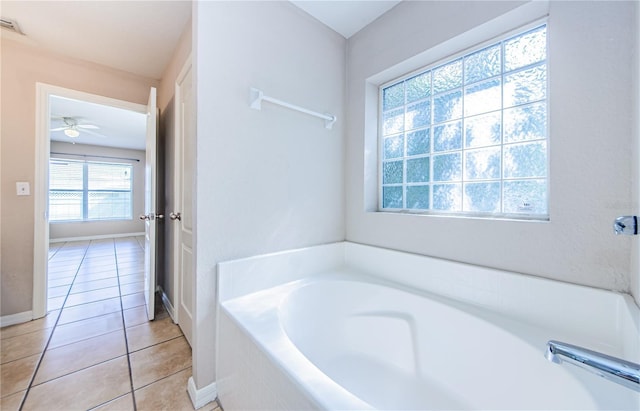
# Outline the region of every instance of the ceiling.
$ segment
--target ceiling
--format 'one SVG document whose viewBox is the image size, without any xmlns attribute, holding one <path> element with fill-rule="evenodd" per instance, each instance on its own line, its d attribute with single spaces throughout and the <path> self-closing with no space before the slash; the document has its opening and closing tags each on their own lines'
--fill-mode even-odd
<svg viewBox="0 0 640 411">
<path fill-rule="evenodd" d="M 50 130 L 66 126 L 63 117 L 71 117 L 81 126 L 76 129 L 81 133 L 78 137 L 72 138 L 64 134 L 64 130 L 51 131 L 50 136 L 51 140 L 64 142 L 140 150 L 145 150 L 146 120 L 145 114 L 108 106 L 65 98 L 55 96 L 50 99 L 51 115 Z M 84 129 L 81 125 L 90 125 L 99 127 L 95 129 Z"/>
<path fill-rule="evenodd" d="M 302 9 L 347 39 L 356 33 L 392 8 L 400 2 L 400 0 L 379 0 L 369 1 L 365 0 L 355 1 L 350 0 L 332 1 L 311 1 L 305 0 L 299 1 L 291 0 L 291 3 Z"/>
<path fill-rule="evenodd" d="M 1 17 L 15 20 L 24 34 L 22 40 L 56 53 L 82 60 L 96 63 L 153 79 L 160 79 L 165 68 L 169 62 L 182 33 L 191 15 L 191 1 L 25 1 L 1 0 Z M 4 37 L 7 30 L 3 30 Z"/>
<path fill-rule="evenodd" d="M 2 17 L 16 21 L 24 36 L 2 29 L 2 36 L 62 55 L 102 65 L 156 80 L 160 79 L 191 16 L 191 0 L 134 0 L 116 1 L 94 0 L 81 1 L 37 0 L 1 0 L 0 11 Z M 140 133 L 139 123 L 123 110 L 66 99 L 56 99 L 52 104 L 52 117 L 77 117 L 79 124 L 93 124 L 101 128 L 84 132 L 74 140 L 78 143 L 127 148 L 144 149 L 144 132 Z M 347 39 L 400 2 L 371 0 L 353 1 L 295 1 L 291 2 L 343 36 Z M 51 138 L 55 141 L 69 141 L 62 131 L 52 132 Z M 52 118 L 51 129 L 64 126 L 64 122 L 59 118 Z M 108 137 L 93 136 L 89 131 L 94 131 Z"/>
</svg>

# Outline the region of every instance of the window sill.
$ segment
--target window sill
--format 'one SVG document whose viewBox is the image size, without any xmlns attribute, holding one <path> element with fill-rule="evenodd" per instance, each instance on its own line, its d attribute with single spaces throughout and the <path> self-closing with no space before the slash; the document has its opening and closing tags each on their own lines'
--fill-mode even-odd
<svg viewBox="0 0 640 411">
<path fill-rule="evenodd" d="M 374 211 L 367 211 L 368 214 L 381 214 L 388 215 L 413 216 L 431 218 L 442 218 L 465 219 L 480 220 L 501 221 L 522 222 L 545 223 L 551 222 L 549 215 L 544 215 L 540 216 L 536 215 L 504 214 L 489 214 L 467 213 L 453 213 L 430 211 L 418 211 L 414 212 L 405 210 L 400 211 L 382 210 L 376 210 Z"/>
</svg>

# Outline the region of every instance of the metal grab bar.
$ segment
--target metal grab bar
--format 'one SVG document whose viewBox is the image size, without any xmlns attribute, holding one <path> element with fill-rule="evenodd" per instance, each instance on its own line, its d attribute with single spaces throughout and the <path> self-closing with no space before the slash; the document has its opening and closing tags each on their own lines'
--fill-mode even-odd
<svg viewBox="0 0 640 411">
<path fill-rule="evenodd" d="M 613 382 L 620 384 L 635 391 L 640 392 L 640 364 L 638 364 L 580 347 L 557 341 L 551 340 L 547 344 L 546 358 L 553 363 L 560 364 L 564 361 L 573 364 Z"/>
</svg>

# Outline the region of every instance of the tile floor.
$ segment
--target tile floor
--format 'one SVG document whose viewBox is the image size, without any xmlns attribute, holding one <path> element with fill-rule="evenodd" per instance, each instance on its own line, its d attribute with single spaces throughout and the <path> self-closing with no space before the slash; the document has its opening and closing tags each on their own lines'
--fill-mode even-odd
<svg viewBox="0 0 640 411">
<path fill-rule="evenodd" d="M 174 324 L 161 304 L 156 303 L 157 311 L 155 321 L 147 321 L 144 297 L 143 237 L 123 238 L 51 244 L 49 256 L 48 315 L 41 319 L 0 329 L 1 411 L 26 410 L 193 410 L 186 388 L 191 372 L 191 350 L 179 327 Z M 201 409 L 207 411 L 223 411 L 214 401 Z"/>
</svg>

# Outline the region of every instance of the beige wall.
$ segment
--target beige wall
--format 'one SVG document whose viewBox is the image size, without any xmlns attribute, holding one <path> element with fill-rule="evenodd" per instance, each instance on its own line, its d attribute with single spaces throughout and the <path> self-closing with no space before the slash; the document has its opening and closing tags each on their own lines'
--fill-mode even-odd
<svg viewBox="0 0 640 411">
<path fill-rule="evenodd" d="M 174 128 L 175 124 L 174 117 L 175 113 L 174 104 L 175 84 L 177 77 L 192 51 L 192 24 L 188 22 L 172 58 L 164 72 L 158 90 L 158 106 L 161 112 L 160 117 L 160 142 L 158 146 L 159 162 L 163 171 L 159 173 L 159 185 L 158 194 L 159 209 L 164 211 L 165 218 L 163 228 L 159 230 L 160 243 L 163 251 L 159 256 L 158 283 L 171 303 L 175 308 L 175 302 L 173 297 L 174 287 L 173 256 L 172 249 L 177 224 L 168 219 L 169 212 L 177 211 L 174 196 L 174 184 L 173 179 L 174 171 L 175 133 Z"/>
<path fill-rule="evenodd" d="M 96 146 L 83 144 L 73 144 L 65 142 L 51 141 L 51 153 L 66 153 L 64 154 L 51 154 L 51 158 L 67 158 L 73 160 L 84 159 L 71 154 L 86 155 L 88 160 L 124 163 L 133 165 L 133 210 L 131 220 L 97 221 L 73 222 L 68 223 L 58 222 L 50 223 L 49 239 L 53 240 L 122 234 L 144 233 L 144 222 L 137 217 L 144 212 L 144 187 L 145 151 Z M 92 158 L 92 156 L 116 157 L 108 159 L 97 157 Z M 137 159 L 138 161 L 127 159 Z"/>
<path fill-rule="evenodd" d="M 31 183 L 32 194 L 38 187 L 33 187 L 35 172 L 35 118 L 36 82 L 39 82 L 146 105 L 150 86 L 158 86 L 157 81 L 132 75 L 98 65 L 58 56 L 3 38 L 1 46 L 1 92 L 0 97 L 2 101 L 0 130 L 2 151 L 1 156 L 1 224 L 2 228 L 0 251 L 2 256 L 0 280 L 1 295 L 0 312 L 3 316 L 32 310 L 34 210 L 33 196 L 16 197 L 15 182 L 24 181 Z"/>
</svg>

